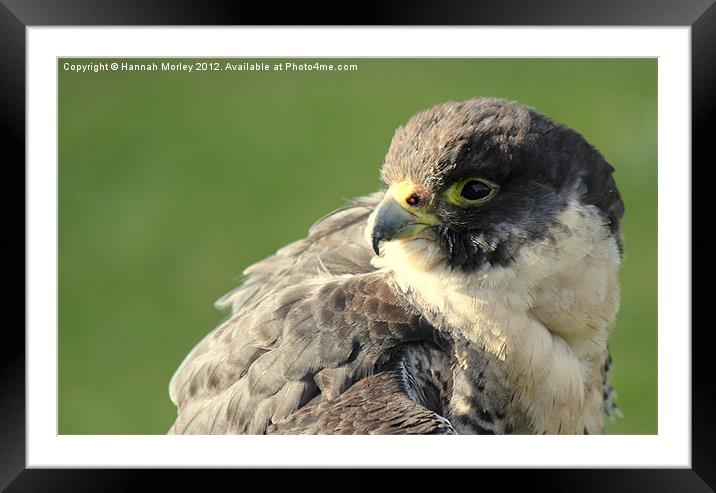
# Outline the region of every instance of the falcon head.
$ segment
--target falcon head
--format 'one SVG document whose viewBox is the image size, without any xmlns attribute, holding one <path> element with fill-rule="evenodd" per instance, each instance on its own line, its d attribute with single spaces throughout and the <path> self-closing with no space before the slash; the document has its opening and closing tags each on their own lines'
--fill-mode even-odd
<svg viewBox="0 0 716 493">
<path fill-rule="evenodd" d="M 566 214 L 576 206 L 593 206 L 595 221 L 602 222 L 609 234 L 616 234 L 624 208 L 612 176 L 613 169 L 598 152 L 576 132 L 537 113 L 533 109 L 500 99 L 478 98 L 466 101 L 444 103 L 417 114 L 395 132 L 380 175 L 388 192 L 372 217 L 368 232 L 374 251 L 379 255 L 388 244 L 420 239 L 424 262 L 440 262 L 469 273 L 491 266 L 508 266 L 525 246 L 552 241 Z"/>
</svg>

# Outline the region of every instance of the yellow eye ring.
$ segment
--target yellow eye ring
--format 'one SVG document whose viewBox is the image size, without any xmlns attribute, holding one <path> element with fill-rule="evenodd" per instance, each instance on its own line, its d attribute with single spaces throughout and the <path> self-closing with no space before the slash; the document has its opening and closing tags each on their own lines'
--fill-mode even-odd
<svg viewBox="0 0 716 493">
<path fill-rule="evenodd" d="M 500 186 L 484 178 L 476 178 L 472 177 L 458 181 L 452 185 L 445 191 L 444 195 L 447 201 L 454 205 L 461 207 L 467 207 L 485 203 L 493 198 L 499 189 Z"/>
</svg>

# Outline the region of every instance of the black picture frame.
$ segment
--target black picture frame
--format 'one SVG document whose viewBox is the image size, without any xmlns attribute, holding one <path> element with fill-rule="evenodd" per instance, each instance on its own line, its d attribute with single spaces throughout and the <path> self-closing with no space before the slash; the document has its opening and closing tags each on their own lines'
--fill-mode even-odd
<svg viewBox="0 0 716 493">
<path fill-rule="evenodd" d="M 4 313 L 21 313 L 20 320 L 25 320 L 25 59 L 26 47 L 25 28 L 29 26 L 192 25 L 280 25 L 284 24 L 345 25 L 348 19 L 329 7 L 300 3 L 279 8 L 269 3 L 225 2 L 179 0 L 174 2 L 130 0 L 0 0 L 0 107 L 4 193 L 0 194 L 3 233 L 0 248 L 6 291 L 3 300 Z M 690 26 L 692 47 L 692 174 L 698 170 L 699 179 L 692 179 L 692 262 L 698 262 L 695 272 L 704 280 L 716 275 L 713 259 L 716 243 L 707 233 L 712 223 L 706 172 L 714 168 L 709 125 L 716 117 L 716 5 L 713 0 L 554 0 L 538 2 L 521 0 L 474 1 L 468 6 L 453 1 L 426 3 L 408 8 L 395 2 L 367 3 L 351 11 L 351 25 L 431 25 Z M 519 479 L 538 491 L 712 491 L 716 490 L 716 380 L 713 363 L 714 341 L 712 324 L 692 324 L 692 452 L 692 469 L 600 470 L 579 470 L 479 471 L 472 477 L 480 481 L 497 479 L 507 486 Z M 201 487 L 200 492 L 219 486 L 233 471 L 26 469 L 25 418 L 25 337 L 19 323 L 5 323 L 2 332 L 0 378 L 0 488 L 5 491 L 133 491 L 149 485 L 148 476 L 161 480 L 169 489 L 170 483 Z M 375 487 L 363 472 L 349 471 L 342 474 L 341 484 L 361 489 Z M 703 312 L 709 305 L 710 285 L 700 289 L 693 280 L 692 306 Z M 423 481 L 424 473 L 400 474 L 401 488 L 410 487 L 412 481 Z M 266 480 L 266 473 L 251 479 L 244 470 L 241 481 Z M 293 471 L 294 488 L 303 483 L 300 471 Z M 211 474 L 212 481 L 195 477 Z M 669 330 L 689 330 L 689 327 L 674 327 Z"/>
</svg>

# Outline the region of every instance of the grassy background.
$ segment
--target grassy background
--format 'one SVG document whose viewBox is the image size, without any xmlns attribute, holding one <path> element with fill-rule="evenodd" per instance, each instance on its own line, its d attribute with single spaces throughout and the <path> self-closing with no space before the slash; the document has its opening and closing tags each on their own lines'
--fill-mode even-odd
<svg viewBox="0 0 716 493">
<path fill-rule="evenodd" d="M 59 433 L 64 434 L 163 434 L 171 426 L 176 412 L 166 393 L 170 377 L 190 348 L 223 319 L 212 303 L 236 284 L 239 274 L 248 265 L 303 235 L 314 220 L 353 197 L 378 189 L 378 171 L 395 128 L 418 111 L 436 103 L 482 95 L 504 97 L 527 104 L 582 133 L 613 164 L 627 210 L 623 225 L 626 241 L 626 257 L 622 273 L 622 306 L 610 344 L 615 363 L 613 379 L 625 417 L 606 429 L 611 434 L 655 434 L 657 428 L 657 61 L 630 59 L 448 59 L 438 60 L 358 59 L 358 72 L 104 72 L 79 74 L 61 70 L 65 61 L 87 64 L 88 60 L 59 60 Z"/>
</svg>

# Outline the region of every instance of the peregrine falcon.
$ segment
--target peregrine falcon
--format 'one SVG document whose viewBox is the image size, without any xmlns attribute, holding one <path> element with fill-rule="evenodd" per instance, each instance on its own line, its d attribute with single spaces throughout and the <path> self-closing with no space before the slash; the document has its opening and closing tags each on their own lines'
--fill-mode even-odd
<svg viewBox="0 0 716 493">
<path fill-rule="evenodd" d="M 622 257 L 622 237 L 619 226 L 625 209 L 612 175 L 614 168 L 577 132 L 517 103 L 493 98 L 476 98 L 440 104 L 417 114 L 395 132 L 380 172 L 384 190 L 358 198 L 318 220 L 304 237 L 245 270 L 245 282 L 216 303 L 231 314 L 187 355 L 170 382 L 170 396 L 179 412 L 169 434 L 603 434 L 604 416 L 617 412 L 609 382 L 610 359 L 607 342 L 619 305 L 618 273 Z"/>
</svg>

